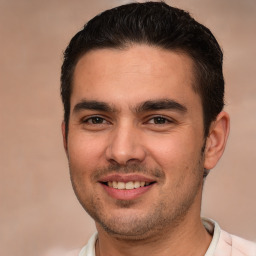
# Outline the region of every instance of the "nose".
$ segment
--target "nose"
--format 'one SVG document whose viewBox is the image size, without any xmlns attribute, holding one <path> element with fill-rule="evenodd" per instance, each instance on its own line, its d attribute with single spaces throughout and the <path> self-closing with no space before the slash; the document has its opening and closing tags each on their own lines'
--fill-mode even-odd
<svg viewBox="0 0 256 256">
<path fill-rule="evenodd" d="M 128 124 L 123 124 L 125 125 L 120 125 L 113 130 L 111 136 L 109 137 L 109 141 L 108 146 L 106 150 L 106 157 L 109 162 L 113 163 L 117 163 L 121 165 L 126 165 L 131 162 L 143 162 L 146 155 L 146 151 L 143 145 L 139 129 L 133 126 Z"/>
</svg>

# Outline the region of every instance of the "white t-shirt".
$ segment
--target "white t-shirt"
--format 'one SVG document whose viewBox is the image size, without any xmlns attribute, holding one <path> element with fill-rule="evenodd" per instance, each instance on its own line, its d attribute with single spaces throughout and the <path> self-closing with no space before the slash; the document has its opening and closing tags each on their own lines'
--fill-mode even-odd
<svg viewBox="0 0 256 256">
<path fill-rule="evenodd" d="M 220 229 L 218 223 L 210 219 L 202 218 L 203 224 L 207 230 L 213 236 L 209 247 L 205 255 L 206 256 L 256 256 L 256 243 L 251 242 L 230 234 Z M 95 245 L 97 238 L 97 233 L 95 233 L 90 239 L 87 244 L 87 245 L 83 247 L 78 256 L 95 256 Z M 77 256 L 76 254 L 72 256 Z"/>
</svg>

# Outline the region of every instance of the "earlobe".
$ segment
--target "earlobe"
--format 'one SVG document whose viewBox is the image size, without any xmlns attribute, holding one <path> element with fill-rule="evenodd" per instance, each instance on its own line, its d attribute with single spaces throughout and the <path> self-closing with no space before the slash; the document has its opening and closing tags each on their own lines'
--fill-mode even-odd
<svg viewBox="0 0 256 256">
<path fill-rule="evenodd" d="M 215 121 L 211 124 L 209 134 L 206 141 L 205 155 L 204 168 L 208 170 L 212 169 L 217 163 L 222 155 L 224 151 L 229 133 L 230 120 L 229 116 L 226 112 L 222 111 L 223 112 L 220 112 Z"/>
<path fill-rule="evenodd" d="M 66 126 L 64 120 L 61 125 L 62 132 L 63 142 L 64 148 L 67 154 L 67 145 L 66 130 Z"/>
</svg>

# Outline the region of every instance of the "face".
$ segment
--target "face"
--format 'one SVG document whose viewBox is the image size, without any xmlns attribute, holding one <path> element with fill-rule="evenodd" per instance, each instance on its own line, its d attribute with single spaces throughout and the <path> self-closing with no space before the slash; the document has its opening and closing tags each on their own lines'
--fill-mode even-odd
<svg viewBox="0 0 256 256">
<path fill-rule="evenodd" d="M 68 139 L 66 147 L 70 167 L 71 179 L 76 195 L 85 209 L 94 219 L 98 228 L 120 237 L 139 237 L 146 236 L 171 227 L 185 219 L 199 216 L 200 208 L 204 159 L 202 149 L 204 145 L 202 104 L 199 95 L 194 92 L 192 88 L 194 81 L 192 60 L 186 55 L 144 45 L 135 45 L 124 50 L 112 49 L 95 50 L 85 54 L 79 61 L 75 69 L 71 99 L 71 108 Z"/>
</svg>

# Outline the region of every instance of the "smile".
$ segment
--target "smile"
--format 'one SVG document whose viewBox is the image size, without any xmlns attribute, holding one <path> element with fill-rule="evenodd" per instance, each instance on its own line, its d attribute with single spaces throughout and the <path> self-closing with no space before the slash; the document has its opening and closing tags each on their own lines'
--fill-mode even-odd
<svg viewBox="0 0 256 256">
<path fill-rule="evenodd" d="M 149 186 L 152 182 L 138 181 L 130 181 L 126 182 L 118 181 L 109 181 L 105 184 L 109 187 L 121 190 L 127 190 L 136 189 L 142 187 Z"/>
<path fill-rule="evenodd" d="M 115 199 L 124 200 L 133 200 L 141 196 L 154 188 L 157 182 L 157 181 L 153 179 L 143 175 L 137 174 L 111 174 L 102 178 L 98 181 L 109 196 Z"/>
</svg>

